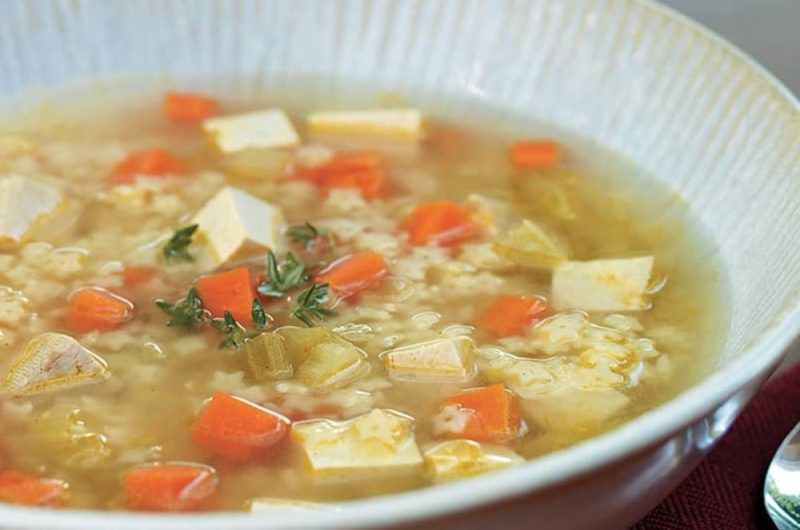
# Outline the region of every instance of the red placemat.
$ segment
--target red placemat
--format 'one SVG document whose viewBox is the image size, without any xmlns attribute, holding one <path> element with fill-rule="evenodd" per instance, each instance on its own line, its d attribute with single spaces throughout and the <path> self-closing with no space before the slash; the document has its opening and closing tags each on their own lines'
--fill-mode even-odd
<svg viewBox="0 0 800 530">
<path fill-rule="evenodd" d="M 724 437 L 700 465 L 666 500 L 635 526 L 631 530 L 758 530 L 774 528 L 764 508 L 762 490 L 766 471 L 773 456 L 783 439 L 800 419 L 800 362 L 789 370 L 769 382 L 754 398 Z"/>
</svg>

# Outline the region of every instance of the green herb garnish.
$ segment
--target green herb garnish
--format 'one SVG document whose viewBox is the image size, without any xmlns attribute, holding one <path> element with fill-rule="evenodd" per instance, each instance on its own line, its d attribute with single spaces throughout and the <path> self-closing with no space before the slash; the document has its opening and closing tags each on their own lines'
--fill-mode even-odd
<svg viewBox="0 0 800 530">
<path fill-rule="evenodd" d="M 321 241 L 326 241 L 329 248 L 333 248 L 334 244 L 333 236 L 330 230 L 326 228 L 318 228 L 307 221 L 303 224 L 290 226 L 285 234 L 295 242 L 303 243 L 306 251 L 311 251 Z"/>
<path fill-rule="evenodd" d="M 175 231 L 173 235 L 163 248 L 163 254 L 167 262 L 176 259 L 186 261 L 193 261 L 193 257 L 189 254 L 187 247 L 192 243 L 192 237 L 198 228 L 199 224 L 193 224 Z"/>
<path fill-rule="evenodd" d="M 254 297 L 252 304 L 251 314 L 253 323 L 256 329 L 260 331 L 265 329 L 267 325 L 269 318 L 266 313 L 260 300 Z"/>
<path fill-rule="evenodd" d="M 334 315 L 336 313 L 322 305 L 329 299 L 329 284 L 325 283 L 323 284 L 315 284 L 300 294 L 297 299 L 297 305 L 292 312 L 292 316 L 302 322 L 308 327 L 313 327 L 315 322 L 323 320 L 326 317 Z"/>
<path fill-rule="evenodd" d="M 257 289 L 262 295 L 279 298 L 288 292 L 304 285 L 310 278 L 306 265 L 296 257 L 293 253 L 289 252 L 284 260 L 279 264 L 273 251 L 269 251 L 267 255 L 267 280 L 259 285 Z"/>
<path fill-rule="evenodd" d="M 225 311 L 223 319 L 213 319 L 210 323 L 214 328 L 226 337 L 219 343 L 219 348 L 230 349 L 239 349 L 244 343 L 247 337 L 245 328 L 239 324 L 229 311 Z"/>
<path fill-rule="evenodd" d="M 208 314 L 203 305 L 196 288 L 192 286 L 185 297 L 173 305 L 163 300 L 157 300 L 156 305 L 163 311 L 171 317 L 167 324 L 170 327 L 179 327 L 189 330 L 193 330 L 208 319 Z"/>
</svg>

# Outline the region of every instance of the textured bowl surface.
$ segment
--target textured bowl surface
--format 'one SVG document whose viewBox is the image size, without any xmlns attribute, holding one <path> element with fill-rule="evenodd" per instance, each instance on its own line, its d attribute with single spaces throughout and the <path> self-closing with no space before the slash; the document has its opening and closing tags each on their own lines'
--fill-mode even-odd
<svg viewBox="0 0 800 530">
<path fill-rule="evenodd" d="M 730 280 L 731 330 L 719 368 L 700 384 L 665 405 L 605 435 L 506 472 L 404 494 L 351 503 L 340 511 L 261 515 L 227 514 L 173 517 L 82 512 L 54 512 L 0 506 L 0 528 L 83 530 L 313 528 L 399 524 L 531 493 L 531 517 L 547 498 L 544 493 L 609 465 L 630 460 L 674 436 L 695 436 L 688 426 L 716 411 L 714 428 L 724 430 L 735 411 L 774 366 L 800 327 L 800 230 L 780 230 L 800 225 L 800 109 L 789 93 L 763 69 L 706 30 L 658 6 L 633 0 L 506 0 L 486 1 L 408 0 L 264 0 L 139 0 L 135 2 L 3 0 L 0 24 L 0 101 L 100 76 L 158 74 L 165 84 L 186 77 L 209 78 L 215 90 L 257 91 L 278 90 L 301 75 L 319 76 L 318 90 L 335 96 L 348 88 L 343 79 L 403 92 L 430 108 L 463 96 L 572 130 L 614 150 L 679 192 L 717 243 Z M 641 512 L 656 500 L 642 501 Z M 684 458 L 678 451 L 664 458 Z"/>
</svg>

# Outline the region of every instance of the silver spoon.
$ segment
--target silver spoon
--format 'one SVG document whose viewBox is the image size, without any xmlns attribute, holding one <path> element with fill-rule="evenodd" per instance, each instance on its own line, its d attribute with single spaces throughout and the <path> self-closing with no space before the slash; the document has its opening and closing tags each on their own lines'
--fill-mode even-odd
<svg viewBox="0 0 800 530">
<path fill-rule="evenodd" d="M 764 488 L 764 502 L 769 515 L 777 527 L 781 530 L 800 530 L 800 422 L 784 440 L 773 458 L 767 473 Z"/>
</svg>

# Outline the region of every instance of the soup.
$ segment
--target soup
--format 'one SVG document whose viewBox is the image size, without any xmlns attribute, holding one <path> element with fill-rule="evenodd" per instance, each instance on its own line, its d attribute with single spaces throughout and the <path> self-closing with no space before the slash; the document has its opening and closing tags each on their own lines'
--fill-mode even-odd
<svg viewBox="0 0 800 530">
<path fill-rule="evenodd" d="M 5 377 L 0 404 L 0 501 L 30 505 L 151 511 L 235 510 L 330 506 L 341 501 L 406 490 L 502 470 L 597 435 L 661 403 L 702 376 L 712 362 L 720 334 L 719 283 L 713 254 L 691 226 L 681 201 L 650 179 L 635 179 L 623 163 L 578 139 L 560 136 L 558 143 L 539 126 L 425 113 L 412 107 L 363 106 L 357 110 L 328 110 L 321 101 L 228 102 L 192 93 L 174 93 L 57 116 L 52 110 L 10 121 L 0 141 L 0 239 L 0 336 Z"/>
</svg>

